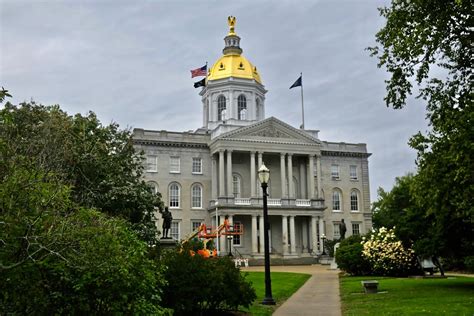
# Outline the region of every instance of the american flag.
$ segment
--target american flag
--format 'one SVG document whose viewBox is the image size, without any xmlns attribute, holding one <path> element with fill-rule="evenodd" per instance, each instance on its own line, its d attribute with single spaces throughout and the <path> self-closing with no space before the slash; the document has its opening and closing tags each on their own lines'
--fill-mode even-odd
<svg viewBox="0 0 474 316">
<path fill-rule="evenodd" d="M 200 76 L 206 76 L 207 69 L 207 65 L 205 65 L 201 67 L 193 70 L 191 70 L 191 78 L 197 77 Z"/>
</svg>

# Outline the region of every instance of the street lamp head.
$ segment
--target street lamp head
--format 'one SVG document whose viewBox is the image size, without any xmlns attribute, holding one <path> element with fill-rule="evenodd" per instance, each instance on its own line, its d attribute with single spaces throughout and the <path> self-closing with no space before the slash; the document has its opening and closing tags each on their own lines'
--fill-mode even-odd
<svg viewBox="0 0 474 316">
<path fill-rule="evenodd" d="M 269 180 L 270 174 L 270 172 L 268 168 L 262 162 L 262 164 L 258 171 L 258 176 L 261 184 L 267 184 Z"/>
</svg>

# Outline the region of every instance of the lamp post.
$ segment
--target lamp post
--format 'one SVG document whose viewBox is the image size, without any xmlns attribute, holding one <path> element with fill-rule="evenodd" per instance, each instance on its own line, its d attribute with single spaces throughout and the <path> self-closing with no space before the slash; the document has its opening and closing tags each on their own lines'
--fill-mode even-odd
<svg viewBox="0 0 474 316">
<path fill-rule="evenodd" d="M 261 185 L 263 192 L 263 205 L 264 227 L 263 231 L 264 239 L 264 251 L 265 273 L 265 297 L 262 302 L 262 304 L 267 305 L 275 305 L 275 302 L 272 296 L 271 284 L 270 267 L 269 244 L 269 238 L 268 234 L 269 228 L 268 209 L 267 202 L 267 192 L 268 184 L 270 173 L 269 169 L 262 163 L 262 164 L 258 171 L 258 175 Z"/>
<path fill-rule="evenodd" d="M 324 233 L 321 235 L 322 245 L 322 255 L 326 255 L 325 250 L 325 241 L 326 237 Z"/>
<path fill-rule="evenodd" d="M 216 223 L 216 255 L 219 256 L 219 235 L 218 228 L 219 224 L 218 219 L 218 202 L 216 199 L 215 203 L 216 211 L 215 217 Z"/>
</svg>

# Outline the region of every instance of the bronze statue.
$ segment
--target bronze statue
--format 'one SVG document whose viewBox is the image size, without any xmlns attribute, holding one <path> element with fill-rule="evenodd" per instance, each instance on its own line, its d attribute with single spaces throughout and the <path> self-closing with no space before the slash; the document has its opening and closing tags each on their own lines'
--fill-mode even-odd
<svg viewBox="0 0 474 316">
<path fill-rule="evenodd" d="M 166 206 L 164 212 L 160 210 L 161 215 L 162 213 L 163 222 L 162 226 L 163 230 L 163 234 L 162 238 L 165 239 L 171 239 L 171 238 L 169 235 L 168 237 L 171 224 L 173 218 L 171 213 L 168 208 Z"/>
<path fill-rule="evenodd" d="M 340 234 L 340 240 L 341 240 L 345 239 L 345 235 L 347 230 L 346 225 L 343 218 L 342 220 L 341 218 L 341 223 L 339 224 Z"/>
</svg>

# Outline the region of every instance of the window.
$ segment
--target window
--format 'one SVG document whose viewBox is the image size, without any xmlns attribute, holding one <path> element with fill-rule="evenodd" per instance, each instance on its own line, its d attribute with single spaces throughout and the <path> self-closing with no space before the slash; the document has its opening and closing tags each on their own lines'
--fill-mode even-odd
<svg viewBox="0 0 474 316">
<path fill-rule="evenodd" d="M 352 234 L 355 235 L 360 235 L 360 224 L 358 223 L 352 223 Z"/>
<path fill-rule="evenodd" d="M 147 155 L 146 160 L 145 171 L 148 172 L 157 172 L 157 156 L 153 155 Z"/>
<path fill-rule="evenodd" d="M 335 223 L 333 224 L 334 228 L 334 234 L 333 239 L 339 239 L 340 237 L 340 225 L 339 223 Z"/>
<path fill-rule="evenodd" d="M 358 179 L 357 172 L 357 166 L 353 165 L 350 165 L 350 179 L 352 180 L 356 180 Z"/>
<path fill-rule="evenodd" d="M 221 94 L 218 98 L 218 121 L 222 121 L 225 120 L 226 101 L 226 98 L 222 95 Z"/>
<path fill-rule="evenodd" d="M 158 193 L 158 184 L 156 182 L 150 181 L 148 183 L 147 181 L 147 186 L 151 189 L 154 194 Z"/>
<path fill-rule="evenodd" d="M 201 220 L 193 220 L 191 223 L 191 230 L 194 231 L 198 229 L 203 221 Z"/>
<path fill-rule="evenodd" d="M 332 165 L 331 166 L 331 175 L 332 179 L 339 179 L 339 165 L 335 164 L 334 164 Z"/>
<path fill-rule="evenodd" d="M 246 97 L 243 95 L 239 95 L 238 98 L 238 119 L 241 120 L 245 120 L 246 118 L 247 107 L 246 102 Z"/>
<path fill-rule="evenodd" d="M 352 190 L 351 192 L 350 199 L 351 211 L 359 211 L 358 198 L 358 192 L 356 190 Z"/>
<path fill-rule="evenodd" d="M 259 99 L 256 99 L 256 118 L 259 119 L 260 119 L 261 107 L 260 103 L 261 105 L 261 103 Z"/>
<path fill-rule="evenodd" d="M 234 174 L 233 177 L 233 196 L 236 198 L 240 198 L 241 196 L 241 178 L 238 174 Z"/>
<path fill-rule="evenodd" d="M 332 198 L 332 205 L 333 211 L 341 211 L 341 193 L 339 192 L 340 191 L 336 189 L 333 191 Z"/>
<path fill-rule="evenodd" d="M 191 192 L 192 190 L 192 208 L 202 208 L 202 186 L 199 184 L 194 184 L 192 187 Z"/>
<path fill-rule="evenodd" d="M 241 246 L 241 235 L 234 235 L 233 238 L 233 245 L 236 246 Z M 234 221 L 233 224 L 233 225 L 240 226 L 241 224 L 242 223 L 238 221 Z M 234 229 L 235 231 L 235 228 Z"/>
<path fill-rule="evenodd" d="M 170 232 L 170 237 L 175 240 L 180 240 L 180 222 L 178 221 L 174 221 L 171 223 Z"/>
<path fill-rule="evenodd" d="M 180 157 L 170 157 L 170 173 L 180 173 Z"/>
<path fill-rule="evenodd" d="M 192 158 L 192 173 L 195 174 L 202 174 L 202 159 L 200 158 Z"/>
<path fill-rule="evenodd" d="M 179 208 L 180 206 L 180 188 L 178 184 L 176 183 L 172 183 L 169 188 L 169 207 L 172 208 Z"/>
</svg>

